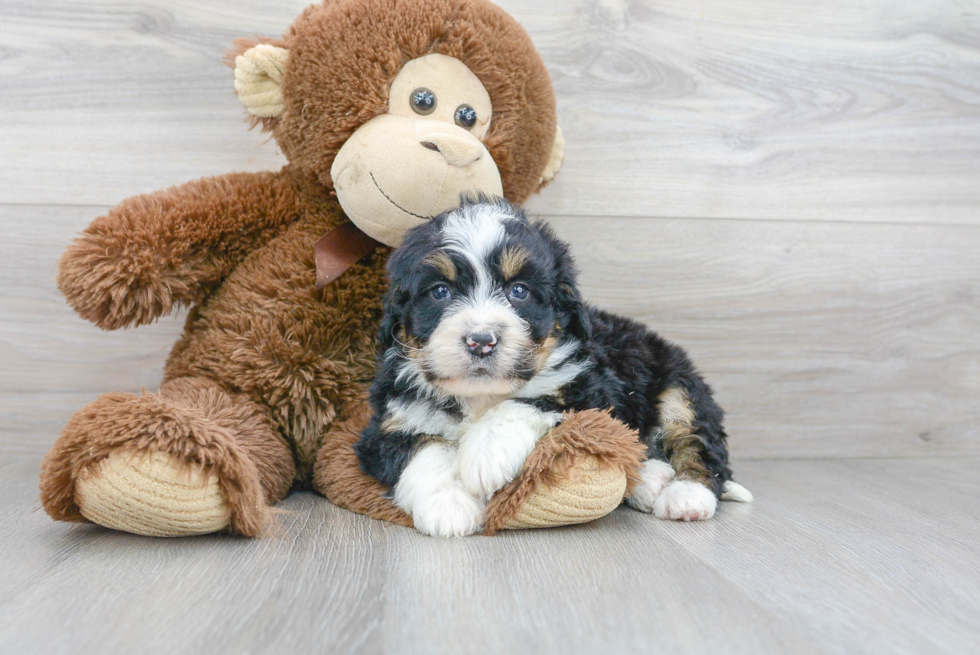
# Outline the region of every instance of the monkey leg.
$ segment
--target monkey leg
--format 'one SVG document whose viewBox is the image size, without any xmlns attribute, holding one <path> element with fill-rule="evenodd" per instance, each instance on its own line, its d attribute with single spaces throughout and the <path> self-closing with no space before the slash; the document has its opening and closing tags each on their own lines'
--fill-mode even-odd
<svg viewBox="0 0 980 655">
<path fill-rule="evenodd" d="M 520 475 L 492 497 L 486 509 L 485 532 L 490 535 L 502 529 L 545 528 L 588 522 L 603 517 L 616 509 L 639 481 L 640 464 L 645 457 L 646 448 L 639 440 L 636 432 L 603 410 L 565 412 L 562 422 L 541 438 L 527 459 Z"/>
<path fill-rule="evenodd" d="M 620 505 L 628 488 L 638 481 L 640 463 L 645 456 L 645 447 L 639 441 L 635 432 L 602 411 L 567 412 L 562 422 L 543 437 L 526 460 L 522 473 L 513 481 L 498 491 L 487 505 L 484 524 L 487 535 L 503 529 L 548 527 L 587 522 L 604 516 Z M 335 423 L 325 437 L 316 461 L 314 487 L 334 504 L 367 516 L 411 527 L 413 519 L 391 502 L 388 489 L 361 470 L 353 446 L 371 416 L 367 402 L 365 398 L 346 411 L 347 420 Z"/>
<path fill-rule="evenodd" d="M 197 377 L 166 381 L 158 394 L 107 393 L 74 414 L 41 466 L 41 501 L 47 513 L 57 520 L 95 523 L 114 529 L 150 536 L 184 536 L 228 530 L 246 536 L 258 536 L 271 520 L 271 504 L 283 498 L 292 486 L 294 471 L 292 454 L 263 406 L 229 393 L 212 380 Z"/>
<path fill-rule="evenodd" d="M 341 414 L 346 420 L 335 421 L 328 431 L 318 452 L 314 470 L 314 488 L 334 504 L 360 514 L 408 527 L 414 526 L 411 517 L 392 502 L 385 486 L 362 471 L 353 447 L 370 418 L 371 412 L 366 396 L 352 402 Z"/>
</svg>

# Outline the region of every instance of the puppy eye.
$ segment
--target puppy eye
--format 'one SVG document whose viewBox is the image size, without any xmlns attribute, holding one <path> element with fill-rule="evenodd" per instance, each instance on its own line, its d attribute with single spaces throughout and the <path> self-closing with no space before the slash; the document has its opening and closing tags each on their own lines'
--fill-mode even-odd
<svg viewBox="0 0 980 655">
<path fill-rule="evenodd" d="M 466 129 L 472 128 L 475 124 L 477 120 L 477 113 L 470 105 L 463 104 L 456 109 L 454 118 L 457 125 Z"/>
<path fill-rule="evenodd" d="M 436 98 L 433 92 L 426 88 L 422 87 L 413 91 L 410 98 L 410 103 L 414 111 L 421 115 L 427 115 L 432 113 L 436 107 Z"/>
<path fill-rule="evenodd" d="M 446 300 L 451 297 L 451 293 L 449 289 L 446 285 L 440 284 L 432 288 L 431 294 L 434 299 L 439 300 Z"/>
<path fill-rule="evenodd" d="M 511 288 L 510 293 L 510 297 L 517 300 L 523 300 L 527 298 L 528 294 L 528 290 L 525 286 L 520 284 L 516 284 Z"/>
</svg>

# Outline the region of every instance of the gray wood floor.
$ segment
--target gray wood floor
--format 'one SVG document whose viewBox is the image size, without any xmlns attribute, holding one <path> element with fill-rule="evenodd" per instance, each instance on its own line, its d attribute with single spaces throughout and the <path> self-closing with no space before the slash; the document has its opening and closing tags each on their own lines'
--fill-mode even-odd
<svg viewBox="0 0 980 655">
<path fill-rule="evenodd" d="M 300 493 L 284 503 L 279 535 L 255 542 L 222 537 L 166 541 L 54 523 L 36 509 L 38 462 L 73 412 L 106 390 L 156 389 L 164 360 L 181 329 L 182 313 L 137 330 L 104 334 L 72 314 L 54 287 L 55 261 L 74 234 L 121 199 L 206 175 L 278 168 L 285 160 L 265 135 L 247 131 L 221 55 L 236 36 L 280 34 L 309 0 L 71 0 L 0 0 L 0 540 L 0 653 L 530 652 L 611 653 L 980 653 L 980 25 L 976 2 L 880 0 L 499 0 L 530 32 L 553 76 L 567 157 L 557 180 L 529 204 L 571 241 L 583 271 L 584 293 L 599 305 L 643 320 L 689 349 L 727 409 L 737 475 L 757 496 L 754 506 L 724 504 L 716 520 L 696 525 L 668 524 L 624 509 L 592 525 L 453 541 L 435 540 L 347 513 L 314 496 Z"/>
<path fill-rule="evenodd" d="M 0 464 L 0 546 L 0 653 L 130 652 L 155 653 L 791 653 L 976 653 L 980 647 L 980 487 L 976 459 L 738 461 L 738 477 L 757 494 L 755 505 L 723 504 L 715 520 L 698 524 L 669 523 L 623 508 L 592 524 L 555 530 L 506 533 L 499 537 L 441 540 L 351 514 L 312 494 L 297 494 L 284 503 L 279 535 L 255 541 L 216 537 L 174 540 L 141 538 L 89 526 L 70 528 L 35 511 L 37 460 L 20 457 Z"/>
</svg>

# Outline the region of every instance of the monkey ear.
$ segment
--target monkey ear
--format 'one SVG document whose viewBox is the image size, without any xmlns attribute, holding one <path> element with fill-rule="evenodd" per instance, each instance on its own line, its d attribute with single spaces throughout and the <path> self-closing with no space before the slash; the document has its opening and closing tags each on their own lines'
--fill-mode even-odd
<svg viewBox="0 0 980 655">
<path fill-rule="evenodd" d="M 539 185 L 543 185 L 551 181 L 556 175 L 562 164 L 564 156 L 564 141 L 560 127 L 556 126 L 555 137 L 549 159 L 543 172 L 540 180 Z"/>
<path fill-rule="evenodd" d="M 281 88 L 288 52 L 285 48 L 263 43 L 248 49 L 234 59 L 235 90 L 248 111 L 257 118 L 278 118 L 283 110 L 283 100 Z"/>
</svg>

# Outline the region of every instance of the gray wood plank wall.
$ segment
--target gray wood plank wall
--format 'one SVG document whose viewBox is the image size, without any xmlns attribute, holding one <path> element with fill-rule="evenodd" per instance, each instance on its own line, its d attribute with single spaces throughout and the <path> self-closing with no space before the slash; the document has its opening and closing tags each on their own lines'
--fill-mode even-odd
<svg viewBox="0 0 980 655">
<path fill-rule="evenodd" d="M 507 0 L 500 3 L 526 26 L 550 66 L 568 151 L 560 178 L 530 203 L 533 211 L 552 220 L 578 253 L 585 291 L 597 304 L 641 319 L 690 349 L 729 412 L 732 449 L 737 457 L 959 456 L 980 451 L 980 4 L 960 0 L 843 2 L 685 0 Z M 45 2 L 0 2 L 0 316 L 0 452 L 38 455 L 45 452 L 72 411 L 106 390 L 153 389 L 159 382 L 163 360 L 180 330 L 180 315 L 137 330 L 103 334 L 71 313 L 54 288 L 54 262 L 73 234 L 122 198 L 206 175 L 275 168 L 285 161 L 265 135 L 248 131 L 221 54 L 237 35 L 280 34 L 307 0 L 184 2 L 158 0 Z"/>
</svg>

